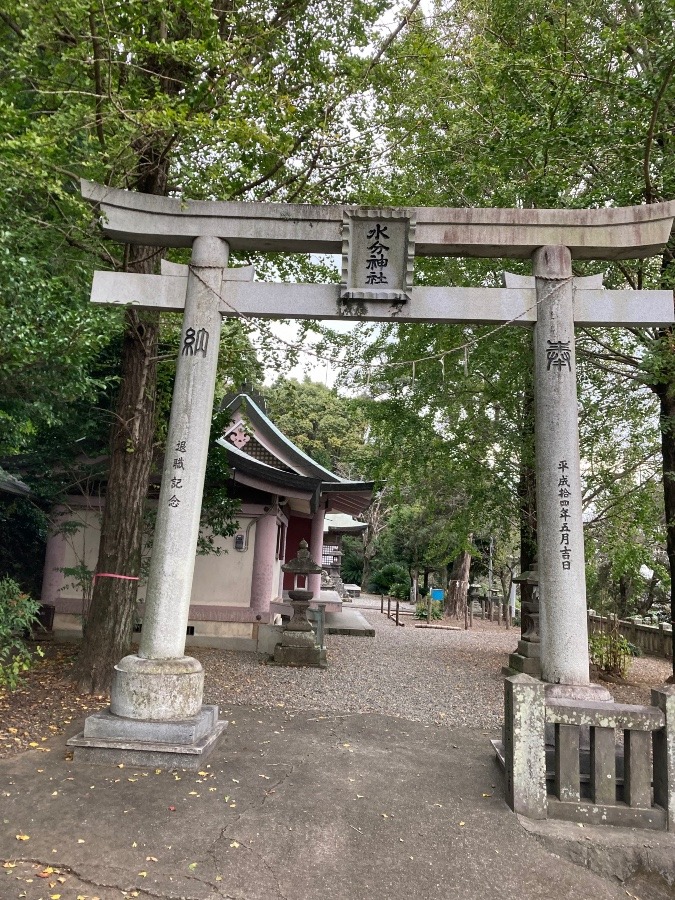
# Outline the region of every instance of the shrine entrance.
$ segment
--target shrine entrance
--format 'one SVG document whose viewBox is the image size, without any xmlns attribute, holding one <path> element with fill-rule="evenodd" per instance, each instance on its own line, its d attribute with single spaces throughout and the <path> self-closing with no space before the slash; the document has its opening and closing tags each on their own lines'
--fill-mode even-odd
<svg viewBox="0 0 675 900">
<path fill-rule="evenodd" d="M 116 667 L 110 711 L 89 718 L 83 735 L 70 741 L 78 758 L 97 753 L 112 760 L 129 752 L 138 766 L 149 751 L 154 765 L 160 753 L 173 753 L 174 764 L 200 763 L 223 730 L 215 707 L 202 707 L 203 671 L 196 660 L 183 656 L 212 411 L 221 322 L 224 316 L 515 325 L 534 327 L 535 428 L 542 681 L 520 674 L 506 680 L 504 745 L 508 801 L 513 809 L 533 818 L 556 817 L 675 829 L 675 691 L 654 691 L 654 707 L 619 708 L 606 690 L 590 683 L 589 670 L 576 383 L 575 324 L 602 326 L 667 326 L 675 321 L 672 291 L 604 291 L 600 278 L 574 278 L 572 259 L 610 260 L 652 256 L 663 249 L 671 233 L 675 202 L 627 208 L 583 210 L 368 208 L 177 200 L 123 191 L 83 182 L 83 195 L 100 209 L 102 230 L 115 240 L 164 247 L 192 247 L 190 266 L 163 263 L 161 275 L 96 272 L 91 301 L 183 312 L 183 325 L 147 592 L 145 617 L 139 654 L 126 657 Z M 533 277 L 507 276 L 504 289 L 414 286 L 414 260 L 419 255 L 532 259 Z M 228 268 L 229 250 L 342 254 L 342 284 L 286 284 L 255 282 L 253 267 Z M 590 728 L 591 804 L 583 803 L 580 791 L 580 727 Z M 625 778 L 622 798 L 615 792 L 615 728 L 625 731 Z M 555 747 L 556 795 L 546 793 L 546 730 Z M 174 452 L 181 457 L 181 491 L 172 486 Z"/>
</svg>

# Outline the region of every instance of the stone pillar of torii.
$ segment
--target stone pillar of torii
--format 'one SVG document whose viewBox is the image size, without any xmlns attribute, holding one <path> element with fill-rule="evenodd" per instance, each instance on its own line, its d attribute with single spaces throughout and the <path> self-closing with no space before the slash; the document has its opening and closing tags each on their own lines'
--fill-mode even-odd
<svg viewBox="0 0 675 900">
<path fill-rule="evenodd" d="M 96 303 L 123 304 L 184 313 L 140 649 L 116 665 L 110 711 L 88 718 L 84 733 L 72 740 L 77 756 L 156 761 L 164 752 L 181 765 L 197 764 L 219 735 L 212 708 L 202 706 L 203 671 L 197 661 L 184 655 L 222 316 L 528 325 L 535 329 L 535 416 L 537 503 L 542 678 L 554 694 L 581 699 L 609 699 L 607 692 L 590 684 L 588 651 L 574 331 L 575 323 L 591 326 L 666 326 L 675 321 L 672 291 L 604 291 L 601 277 L 573 278 L 572 259 L 609 260 L 651 256 L 661 251 L 669 238 L 675 213 L 675 202 L 628 208 L 581 210 L 465 209 L 378 209 L 170 199 L 117 190 L 83 181 L 83 195 L 99 207 L 103 231 L 114 239 L 165 247 L 193 247 L 190 266 L 163 263 L 161 275 L 95 272 L 91 300 Z M 506 275 L 506 288 L 465 288 L 412 286 L 415 255 L 532 258 L 533 277 Z M 255 282 L 252 267 L 228 269 L 229 250 L 342 254 L 342 284 L 287 284 Z M 170 727 L 180 721 L 193 723 L 193 731 L 180 743 Z"/>
</svg>

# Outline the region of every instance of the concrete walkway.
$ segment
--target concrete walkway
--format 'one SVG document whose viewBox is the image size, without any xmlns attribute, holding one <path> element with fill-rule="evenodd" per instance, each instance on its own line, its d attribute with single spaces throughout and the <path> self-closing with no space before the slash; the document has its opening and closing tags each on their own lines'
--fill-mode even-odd
<svg viewBox="0 0 675 900">
<path fill-rule="evenodd" d="M 1 827 L 0 854 L 7 863 L 0 873 L 0 898 L 32 900 L 129 897 L 198 900 L 384 900 L 570 898 L 576 900 L 652 900 L 670 895 L 663 881 L 621 883 L 616 876 L 627 876 L 603 842 L 602 830 L 563 825 L 563 834 L 527 831 L 504 804 L 502 776 L 496 766 L 486 733 L 470 729 L 447 729 L 376 714 L 333 715 L 242 707 L 230 710 L 231 724 L 200 774 L 131 768 L 76 766 L 68 760 L 63 737 L 0 764 Z M 623 860 L 630 845 L 638 862 L 640 854 L 675 861 L 673 836 L 625 830 L 619 843 Z M 587 864 L 597 855 L 609 873 L 605 878 L 548 851 L 549 840 Z"/>
</svg>

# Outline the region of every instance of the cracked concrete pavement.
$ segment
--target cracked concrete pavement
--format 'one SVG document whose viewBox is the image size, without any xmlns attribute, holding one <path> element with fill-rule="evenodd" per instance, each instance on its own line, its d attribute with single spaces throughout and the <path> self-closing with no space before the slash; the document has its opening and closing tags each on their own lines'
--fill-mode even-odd
<svg viewBox="0 0 675 900">
<path fill-rule="evenodd" d="M 5 862 L 0 873 L 0 898 L 30 900 L 133 897 L 196 900 L 319 900 L 371 900 L 449 898 L 512 900 L 537 897 L 612 900 L 631 896 L 646 900 L 671 894 L 661 878 L 652 893 L 641 893 L 629 869 L 619 870 L 609 862 L 601 876 L 550 851 L 567 842 L 578 848 L 600 831 L 566 826 L 557 838 L 525 828 L 504 804 L 503 779 L 493 757 L 488 734 L 474 729 L 450 729 L 377 714 L 344 715 L 233 707 L 228 710 L 230 725 L 200 772 L 77 764 L 68 759 L 64 738 L 0 763 L 0 855 Z M 623 830 L 627 842 L 675 860 L 674 836 Z"/>
</svg>

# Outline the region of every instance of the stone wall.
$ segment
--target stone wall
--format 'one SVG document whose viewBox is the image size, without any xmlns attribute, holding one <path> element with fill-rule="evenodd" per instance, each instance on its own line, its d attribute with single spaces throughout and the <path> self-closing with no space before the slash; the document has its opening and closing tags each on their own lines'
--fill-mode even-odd
<svg viewBox="0 0 675 900">
<path fill-rule="evenodd" d="M 641 650 L 642 654 L 661 658 L 672 659 L 673 654 L 672 631 L 672 625 L 666 623 L 648 624 L 640 617 L 634 617 L 629 620 L 619 620 L 615 617 L 599 616 L 592 610 L 588 610 L 588 617 L 589 634 L 609 631 L 617 624 L 619 633 Z"/>
</svg>

